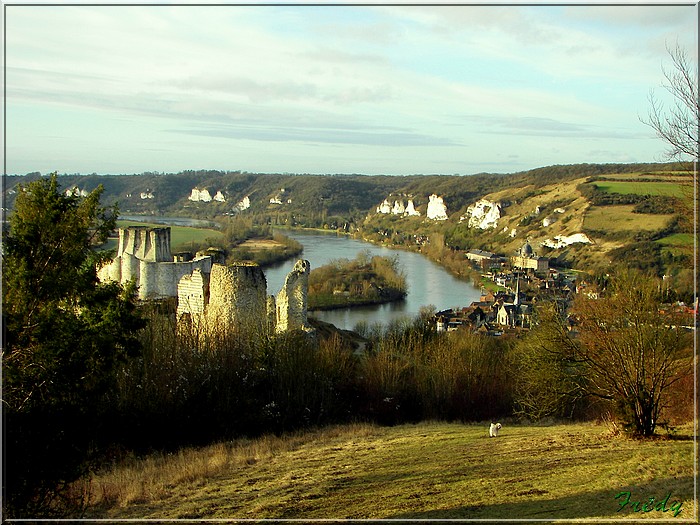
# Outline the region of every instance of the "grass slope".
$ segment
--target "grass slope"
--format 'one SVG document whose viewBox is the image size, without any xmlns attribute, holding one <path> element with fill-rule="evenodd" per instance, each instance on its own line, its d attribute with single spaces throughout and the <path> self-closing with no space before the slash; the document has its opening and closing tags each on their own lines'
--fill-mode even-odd
<svg viewBox="0 0 700 525">
<path fill-rule="evenodd" d="M 488 438 L 486 426 L 449 423 L 423 423 L 393 427 L 358 425 L 335 427 L 281 438 L 267 437 L 252 441 L 245 440 L 136 461 L 95 477 L 90 485 L 92 495 L 85 517 L 110 519 L 139 518 L 162 519 L 264 518 L 435 519 L 568 519 L 673 518 L 673 510 L 634 511 L 629 504 L 622 509 L 616 495 L 630 490 L 632 501 L 660 501 L 670 493 L 667 509 L 676 501 L 682 502 L 676 520 L 690 520 L 697 514 L 693 498 L 693 444 L 690 426 L 675 439 L 640 441 L 612 436 L 606 427 L 584 424 L 545 426 L 504 426 L 500 438 Z"/>
</svg>

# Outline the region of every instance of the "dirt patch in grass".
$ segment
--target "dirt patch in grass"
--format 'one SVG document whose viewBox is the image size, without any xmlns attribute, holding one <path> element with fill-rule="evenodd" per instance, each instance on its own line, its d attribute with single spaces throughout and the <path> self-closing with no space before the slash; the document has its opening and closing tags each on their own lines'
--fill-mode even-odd
<svg viewBox="0 0 700 525">
<path fill-rule="evenodd" d="M 628 490 L 632 500 L 646 502 L 653 496 L 658 503 L 670 492 L 669 507 L 675 500 L 681 504 L 680 519 L 694 517 L 693 484 L 693 442 L 689 439 L 661 439 L 641 441 L 611 436 L 606 427 L 589 424 L 542 426 L 505 425 L 499 438 L 489 439 L 486 425 L 426 423 L 387 428 L 362 425 L 340 427 L 281 438 L 219 444 L 205 449 L 185 451 L 175 458 L 162 458 L 161 479 L 148 485 L 159 469 L 146 476 L 137 463 L 95 476 L 91 484 L 92 500 L 85 516 L 91 518 L 141 518 L 160 519 L 183 518 L 295 518 L 405 519 L 632 518 L 666 519 L 671 511 L 635 512 L 631 505 L 621 507 L 617 494 Z M 99 495 L 118 492 L 119 479 L 140 480 L 130 499 L 104 498 Z M 198 468 L 185 469 L 187 463 L 200 463 Z M 680 437 L 689 438 L 690 427 Z M 177 468 L 167 465 L 179 461 Z"/>
</svg>

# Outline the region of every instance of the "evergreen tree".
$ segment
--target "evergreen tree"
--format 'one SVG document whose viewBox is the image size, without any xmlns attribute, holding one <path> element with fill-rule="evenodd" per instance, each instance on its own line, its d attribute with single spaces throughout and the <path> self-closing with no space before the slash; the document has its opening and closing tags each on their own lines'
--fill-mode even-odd
<svg viewBox="0 0 700 525">
<path fill-rule="evenodd" d="M 86 197 L 60 190 L 57 176 L 53 174 L 20 188 L 8 231 L 4 236 L 2 284 L 4 336 L 3 363 L 3 406 L 6 429 L 5 511 L 16 517 L 19 512 L 47 513 L 57 488 L 80 474 L 89 447 L 94 446 L 100 419 L 109 411 L 107 396 L 113 386 L 118 363 L 139 351 L 136 333 L 143 325 L 133 298 L 134 288 L 125 289 L 116 283 L 101 283 L 97 278 L 97 267 L 106 256 L 93 250 L 94 245 L 104 242 L 115 224 L 118 209 L 100 207 L 101 186 Z"/>
</svg>

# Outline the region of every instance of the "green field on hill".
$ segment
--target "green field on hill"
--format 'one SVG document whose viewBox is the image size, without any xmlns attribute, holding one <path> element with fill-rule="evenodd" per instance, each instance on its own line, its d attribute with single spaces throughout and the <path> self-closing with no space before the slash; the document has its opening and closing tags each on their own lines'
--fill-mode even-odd
<svg viewBox="0 0 700 525">
<path fill-rule="evenodd" d="M 616 519 L 635 518 L 688 520 L 695 517 L 692 425 L 686 425 L 673 436 L 641 441 L 613 434 L 609 427 L 590 424 L 563 424 L 547 426 L 504 425 L 498 438 L 488 438 L 487 425 L 432 422 L 391 427 L 348 425 L 279 437 L 269 436 L 254 440 L 241 440 L 130 461 L 91 478 L 85 519 L 319 519 L 323 518 L 364 519 Z"/>
<path fill-rule="evenodd" d="M 634 205 L 611 205 L 609 206 L 592 206 L 586 212 L 584 218 L 584 227 L 588 230 L 611 231 L 638 231 L 642 230 L 651 231 L 655 231 L 664 229 L 673 216 L 660 214 L 656 215 L 634 213 Z"/>
<path fill-rule="evenodd" d="M 598 181 L 593 184 L 600 190 L 609 193 L 645 195 L 657 195 L 684 198 L 687 194 L 688 188 L 677 182 L 665 182 L 647 181 L 643 182 L 635 181 Z"/>
</svg>

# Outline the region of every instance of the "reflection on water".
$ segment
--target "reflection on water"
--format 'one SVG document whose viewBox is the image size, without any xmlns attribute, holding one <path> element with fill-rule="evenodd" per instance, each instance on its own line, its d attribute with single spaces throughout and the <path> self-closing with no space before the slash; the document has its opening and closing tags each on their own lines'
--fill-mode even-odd
<svg viewBox="0 0 700 525">
<path fill-rule="evenodd" d="M 460 306 L 466 306 L 479 298 L 481 292 L 471 284 L 457 279 L 441 267 L 418 253 L 390 249 L 332 233 L 326 234 L 318 232 L 285 231 L 282 233 L 302 243 L 305 249 L 300 257 L 310 261 L 312 269 L 326 264 L 333 259 L 354 259 L 359 252 L 367 251 L 372 255 L 397 256 L 407 279 L 408 293 L 405 300 L 387 304 L 327 311 L 315 311 L 309 315 L 344 329 L 351 329 L 359 322 L 388 324 L 391 320 L 416 317 L 422 306 L 433 305 L 439 310 Z M 292 259 L 265 269 L 268 286 L 268 294 L 277 295 L 284 282 L 285 277 L 292 269 L 296 259 Z"/>
</svg>

